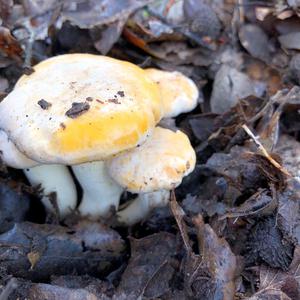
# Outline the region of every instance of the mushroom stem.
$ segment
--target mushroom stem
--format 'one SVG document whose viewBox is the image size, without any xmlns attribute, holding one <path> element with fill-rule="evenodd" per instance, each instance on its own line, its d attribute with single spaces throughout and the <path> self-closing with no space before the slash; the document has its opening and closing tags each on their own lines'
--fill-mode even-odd
<svg viewBox="0 0 300 300">
<path fill-rule="evenodd" d="M 132 225 L 146 218 L 153 208 L 166 206 L 169 200 L 170 191 L 166 190 L 161 190 L 159 191 L 140 194 L 125 208 L 117 213 L 118 221 L 122 224 L 127 226 Z"/>
<path fill-rule="evenodd" d="M 56 192 L 56 199 L 60 217 L 64 217 L 65 216 L 75 209 L 77 202 L 77 194 L 75 185 L 72 177 L 67 167 L 62 165 L 40 165 L 30 168 L 24 169 L 24 172 L 31 185 L 41 185 L 43 192 L 42 202 L 48 211 L 55 211 L 55 208 L 51 202 L 50 197 L 51 193 Z"/>
<path fill-rule="evenodd" d="M 112 179 L 109 175 L 106 169 L 104 162 L 100 161 L 95 162 L 85 163 L 77 165 L 72 166 L 73 171 L 81 186 L 83 190 L 83 197 L 80 204 L 79 208 L 79 212 L 83 215 L 87 215 L 93 218 L 96 218 L 100 216 L 104 216 L 108 214 L 112 207 L 114 207 L 116 211 L 118 209 L 120 197 L 124 189 Z"/>
</svg>

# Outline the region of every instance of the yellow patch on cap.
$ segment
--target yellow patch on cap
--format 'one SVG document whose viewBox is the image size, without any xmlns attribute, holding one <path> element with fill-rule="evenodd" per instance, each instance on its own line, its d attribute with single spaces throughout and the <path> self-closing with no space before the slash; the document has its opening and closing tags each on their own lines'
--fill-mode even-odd
<svg viewBox="0 0 300 300">
<path fill-rule="evenodd" d="M 87 112 L 86 114 L 82 115 L 77 118 L 69 120 L 53 134 L 52 147 L 57 151 L 63 154 L 77 153 L 81 152 L 83 156 L 85 152 L 89 152 L 90 149 L 98 149 L 97 153 L 98 160 L 102 157 L 105 158 L 108 156 L 133 147 L 137 145 L 143 135 L 145 135 L 154 122 L 154 120 L 149 119 L 149 117 L 138 112 L 116 112 L 108 116 L 106 115 L 97 115 Z"/>
</svg>

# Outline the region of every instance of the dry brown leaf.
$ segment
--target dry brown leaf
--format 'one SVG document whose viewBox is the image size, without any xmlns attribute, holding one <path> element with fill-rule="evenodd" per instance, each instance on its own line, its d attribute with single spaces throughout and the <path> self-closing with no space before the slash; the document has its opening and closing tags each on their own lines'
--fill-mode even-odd
<svg viewBox="0 0 300 300">
<path fill-rule="evenodd" d="M 18 41 L 11 35 L 10 30 L 2 26 L 0 26 L 0 53 L 1 53 L 6 56 L 17 61 L 17 62 L 21 62 L 22 61 L 21 56 L 23 52 L 23 51 Z"/>
<path fill-rule="evenodd" d="M 249 300 L 271 299 L 278 300 L 295 300 L 299 299 L 300 295 L 299 287 L 300 281 L 300 249 L 298 245 L 294 252 L 294 257 L 288 272 L 285 272 L 267 267 L 260 267 L 260 284 L 259 289 Z"/>
</svg>

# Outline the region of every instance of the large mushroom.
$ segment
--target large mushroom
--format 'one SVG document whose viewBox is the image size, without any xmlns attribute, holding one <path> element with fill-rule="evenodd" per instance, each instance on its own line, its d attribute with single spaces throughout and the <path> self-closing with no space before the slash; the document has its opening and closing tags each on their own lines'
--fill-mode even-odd
<svg viewBox="0 0 300 300">
<path fill-rule="evenodd" d="M 179 130 L 175 132 L 171 130 L 159 127 L 156 127 L 151 138 L 150 138 L 141 146 L 118 155 L 107 162 L 109 173 L 120 185 L 130 192 L 139 194 L 137 198 L 130 203 L 128 207 L 118 212 L 118 218 L 120 222 L 127 225 L 131 225 L 145 218 L 152 208 L 166 205 L 169 198 L 169 191 L 177 187 L 181 182 L 184 176 L 188 175 L 194 170 L 196 159 L 195 151 L 192 147 L 188 138 L 184 133 Z"/>
<path fill-rule="evenodd" d="M 46 195 L 56 191 L 58 207 L 62 216 L 67 214 L 76 206 L 76 190 L 68 166 L 72 166 L 73 171 L 83 189 L 83 198 L 78 210 L 83 214 L 96 217 L 106 215 L 111 207 L 118 208 L 119 199 L 123 189 L 107 173 L 104 161 L 118 154 L 141 145 L 150 137 L 155 126 L 164 115 L 163 92 L 159 80 L 153 80 L 150 71 L 146 71 L 130 63 L 106 57 L 87 54 L 69 54 L 50 58 L 36 65 L 32 74 L 22 76 L 11 93 L 0 104 L 0 119 L 1 157 L 4 162 L 13 167 L 23 169 L 31 184 L 41 184 L 45 195 L 43 203 L 51 210 L 51 205 L 47 204 Z M 164 96 L 167 102 L 173 100 Z M 197 100 L 193 94 L 195 104 Z M 194 85 L 194 91 L 198 91 Z"/>
<path fill-rule="evenodd" d="M 34 67 L 34 72 L 29 76 L 23 75 L 17 83 L 14 89 L 0 104 L 0 128 L 8 138 L 8 143 L 13 146 L 17 155 L 34 162 L 32 167 L 22 163 L 18 164 L 16 160 L 12 167 L 26 168 L 25 174 L 33 184 L 40 183 L 46 194 L 51 190 L 57 193 L 58 208 L 63 216 L 76 206 L 76 196 L 71 199 L 65 199 L 64 194 L 71 186 L 60 178 L 71 176 L 66 166 L 74 165 L 73 170 L 83 189 L 83 197 L 79 209 L 81 213 L 97 216 L 107 214 L 112 204 L 117 209 L 122 188 L 110 179 L 105 171 L 105 167 L 102 161 L 122 151 L 133 148 L 142 143 L 151 133 L 155 125 L 163 115 L 158 86 L 148 78 L 143 70 L 133 64 L 106 57 L 86 54 L 72 54 L 54 57 L 44 61 Z M 11 160 L 7 160 L 8 154 L 2 146 L 2 159 L 9 165 Z M 56 180 L 56 187 L 53 186 L 53 180 Z"/>
</svg>

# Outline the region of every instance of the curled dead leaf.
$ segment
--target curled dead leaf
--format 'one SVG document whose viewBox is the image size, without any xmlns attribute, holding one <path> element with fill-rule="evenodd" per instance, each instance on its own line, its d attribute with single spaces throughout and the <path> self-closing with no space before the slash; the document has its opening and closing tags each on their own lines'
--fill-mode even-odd
<svg viewBox="0 0 300 300">
<path fill-rule="evenodd" d="M 17 62 L 21 62 L 22 61 L 21 56 L 23 52 L 23 51 L 18 41 L 11 35 L 10 30 L 2 26 L 0 26 L 0 53 L 1 53 L 9 58 L 16 60 Z"/>
</svg>

